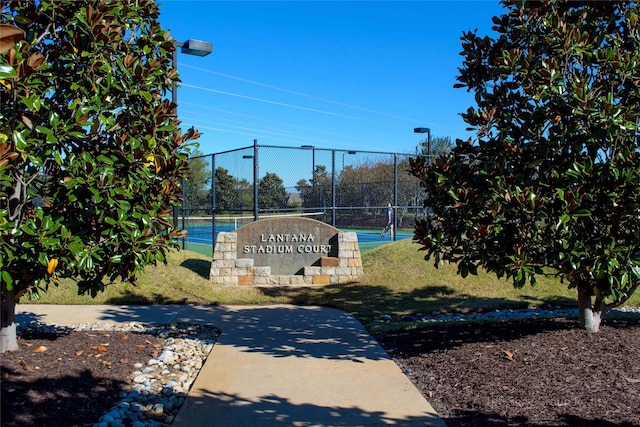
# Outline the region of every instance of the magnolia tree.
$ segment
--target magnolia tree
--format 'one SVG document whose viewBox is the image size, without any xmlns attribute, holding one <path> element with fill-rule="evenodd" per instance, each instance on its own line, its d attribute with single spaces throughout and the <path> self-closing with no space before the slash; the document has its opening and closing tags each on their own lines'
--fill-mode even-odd
<svg viewBox="0 0 640 427">
<path fill-rule="evenodd" d="M 79 293 L 94 295 L 115 280 L 135 281 L 136 275 L 147 265 L 165 261 L 167 250 L 175 245 L 179 233 L 167 218 L 172 206 L 180 204 L 180 181 L 188 172 L 188 143 L 199 135 L 192 129 L 183 134 L 178 128 L 174 105 L 164 97 L 179 78 L 172 64 L 173 40 L 160 26 L 158 5 L 152 0 L 138 0 L 134 2 L 107 2 L 95 0 L 26 0 L 7 2 L 1 12 L 2 22 L 0 64 L 0 274 L 2 304 L 0 338 L 0 352 L 16 348 L 15 303 L 20 296 L 29 293 L 35 298 L 51 284 L 64 277 L 76 279 Z"/>
<path fill-rule="evenodd" d="M 412 160 L 412 173 L 421 178 L 429 204 L 436 216 L 433 222 L 418 222 L 414 237 L 431 259 L 456 263 L 461 276 L 475 273 L 479 267 L 511 280 L 516 287 L 536 283 L 536 275 L 555 274 L 577 290 L 581 324 L 590 331 L 598 331 L 602 316 L 610 309 L 625 302 L 636 289 L 640 279 L 640 148 L 638 135 L 640 111 L 640 4 L 633 2 L 504 1 L 505 15 L 493 18 L 498 38 L 482 37 L 471 31 L 462 34 L 463 60 L 457 85 L 474 93 L 477 104 L 461 116 L 477 133 L 477 141 L 457 142 L 451 153 L 436 159 L 430 167 L 423 159 Z"/>
</svg>

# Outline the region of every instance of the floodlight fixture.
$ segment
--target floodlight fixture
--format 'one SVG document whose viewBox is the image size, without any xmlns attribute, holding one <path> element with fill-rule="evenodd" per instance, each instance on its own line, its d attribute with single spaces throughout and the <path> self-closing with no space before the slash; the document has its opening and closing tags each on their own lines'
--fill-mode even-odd
<svg viewBox="0 0 640 427">
<path fill-rule="evenodd" d="M 193 39 L 189 39 L 182 43 L 181 44 L 181 53 L 202 57 L 209 55 L 212 51 L 212 43 Z M 178 41 L 176 44 L 180 44 Z"/>
</svg>

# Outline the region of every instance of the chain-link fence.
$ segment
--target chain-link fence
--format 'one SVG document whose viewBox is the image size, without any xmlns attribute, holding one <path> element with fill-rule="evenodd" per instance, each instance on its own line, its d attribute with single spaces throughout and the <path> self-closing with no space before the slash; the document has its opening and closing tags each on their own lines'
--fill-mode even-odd
<svg viewBox="0 0 640 427">
<path fill-rule="evenodd" d="M 358 231 L 359 241 L 379 240 L 387 222 L 387 204 L 391 203 L 393 231 L 386 239 L 410 237 L 416 218 L 424 216 L 424 193 L 419 184 L 419 180 L 408 173 L 410 155 L 386 152 L 371 152 L 316 148 L 312 146 L 288 147 L 260 145 L 255 140 L 253 146 L 190 158 L 191 176 L 183 184 L 184 200 L 182 207 L 174 210 L 175 224 L 189 232 L 184 246 L 210 255 L 217 231 L 230 231 L 248 222 L 270 216 L 294 215 L 314 218 L 341 229 Z"/>
</svg>

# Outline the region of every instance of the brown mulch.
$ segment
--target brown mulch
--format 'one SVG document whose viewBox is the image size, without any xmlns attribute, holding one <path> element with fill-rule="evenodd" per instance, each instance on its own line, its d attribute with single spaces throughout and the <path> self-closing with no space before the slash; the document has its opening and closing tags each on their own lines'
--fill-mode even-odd
<svg viewBox="0 0 640 427">
<path fill-rule="evenodd" d="M 619 427 L 640 426 L 640 324 L 638 320 L 605 320 L 599 333 L 589 333 L 579 328 L 574 320 L 547 320 L 538 319 L 500 323 L 451 324 L 376 337 L 381 344 L 427 399 L 449 427 L 464 426 L 555 426 Z"/>
<path fill-rule="evenodd" d="M 638 321 L 606 320 L 599 334 L 589 334 L 578 328 L 574 320 L 536 320 L 496 323 L 450 324 L 433 325 L 423 329 L 383 335 L 376 338 L 429 401 L 448 426 L 556 426 L 619 427 L 640 426 L 640 325 Z M 20 350 L 1 355 L 1 425 L 7 427 L 30 426 L 91 426 L 121 400 L 117 394 L 124 389 L 136 362 L 144 363 L 161 351 L 163 341 L 150 335 L 120 332 L 61 332 L 57 334 L 24 334 L 19 337 Z"/>
<path fill-rule="evenodd" d="M 1 426 L 12 427 L 32 426 L 55 427 L 91 426 L 121 400 L 119 393 L 126 390 L 127 379 L 136 370 L 134 363 L 145 363 L 162 351 L 164 340 L 145 334 L 130 332 L 60 332 L 56 333 L 39 333 L 27 332 L 18 337 L 19 350 L 0 355 L 1 387 Z"/>
</svg>

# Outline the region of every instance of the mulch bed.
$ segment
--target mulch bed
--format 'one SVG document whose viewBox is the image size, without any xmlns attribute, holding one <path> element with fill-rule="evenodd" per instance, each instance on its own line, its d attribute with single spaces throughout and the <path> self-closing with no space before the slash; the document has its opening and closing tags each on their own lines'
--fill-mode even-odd
<svg viewBox="0 0 640 427">
<path fill-rule="evenodd" d="M 536 320 L 491 323 L 432 325 L 422 329 L 376 336 L 380 343 L 425 396 L 449 427 L 466 426 L 576 426 L 620 427 L 640 426 L 640 325 L 638 321 L 607 320 L 598 334 L 590 334 L 578 328 L 574 320 Z M 133 365 L 156 356 L 163 346 L 162 340 L 149 335 L 118 332 L 61 332 L 57 334 L 24 334 L 19 337 L 20 350 L 3 354 L 1 358 L 1 425 L 8 427 L 30 426 L 53 427 L 91 426 L 119 400 L 118 393 L 125 389 L 127 379 L 135 369 Z"/>
<path fill-rule="evenodd" d="M 134 363 L 145 363 L 162 351 L 164 341 L 151 335 L 128 332 L 60 332 L 56 333 L 25 333 L 18 337 L 19 350 L 2 354 L 0 363 L 1 379 L 1 426 L 12 427 L 25 426 L 58 427 L 91 426 L 121 400 L 119 393 L 125 390 L 127 379 L 136 369 Z"/>
<path fill-rule="evenodd" d="M 449 427 L 464 426 L 568 426 L 618 427 L 640 426 L 640 321 L 606 320 L 599 333 L 591 334 L 579 328 L 574 320 L 545 320 L 537 319 L 499 323 L 450 324 L 376 337 L 381 344 L 427 399 Z"/>
</svg>

